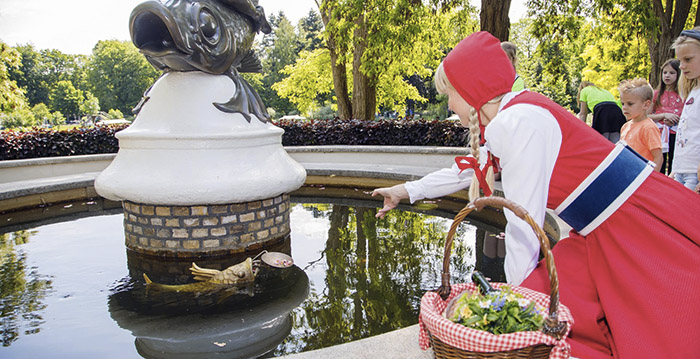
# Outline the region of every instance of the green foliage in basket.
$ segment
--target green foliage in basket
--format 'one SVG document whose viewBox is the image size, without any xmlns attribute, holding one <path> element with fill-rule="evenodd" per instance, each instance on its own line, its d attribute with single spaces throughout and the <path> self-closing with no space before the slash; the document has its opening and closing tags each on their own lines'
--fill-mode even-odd
<svg viewBox="0 0 700 359">
<path fill-rule="evenodd" d="M 454 302 L 448 308 L 447 318 L 454 322 L 479 330 L 487 331 L 494 334 L 503 334 L 524 331 L 537 331 L 542 327 L 545 316 L 545 310 L 521 295 L 512 291 L 510 287 L 504 286 L 498 291 L 491 292 L 487 295 L 466 291 L 456 298 Z"/>
</svg>

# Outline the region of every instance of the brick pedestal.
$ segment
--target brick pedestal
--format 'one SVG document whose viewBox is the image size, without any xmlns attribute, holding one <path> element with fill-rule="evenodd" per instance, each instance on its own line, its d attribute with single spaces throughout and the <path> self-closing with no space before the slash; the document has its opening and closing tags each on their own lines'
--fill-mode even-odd
<svg viewBox="0 0 700 359">
<path fill-rule="evenodd" d="M 172 206 L 141 204 L 128 201 L 123 201 L 126 245 L 129 249 L 142 254 L 162 257 L 183 258 L 192 258 L 221 256 L 257 250 L 283 240 L 290 233 L 289 218 L 290 199 L 286 193 L 273 198 L 236 204 L 189 206 Z"/>
</svg>

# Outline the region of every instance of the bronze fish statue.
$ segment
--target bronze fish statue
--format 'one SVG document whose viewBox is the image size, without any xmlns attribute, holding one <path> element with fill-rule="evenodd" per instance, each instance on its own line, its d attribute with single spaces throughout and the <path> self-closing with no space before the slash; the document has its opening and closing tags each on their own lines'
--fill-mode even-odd
<svg viewBox="0 0 700 359">
<path fill-rule="evenodd" d="M 149 287 L 156 287 L 160 289 L 182 292 L 204 292 L 221 289 L 223 287 L 236 287 L 246 285 L 254 282 L 257 272 L 257 268 L 253 268 L 253 262 L 251 258 L 247 258 L 245 261 L 229 267 L 222 271 L 214 269 L 201 268 L 193 262 L 190 270 L 194 277 L 198 282 L 179 285 L 173 285 L 154 283 L 144 272 L 143 276 L 146 283 Z"/>
<path fill-rule="evenodd" d="M 153 0 L 136 5 L 130 16 L 130 32 L 133 43 L 153 66 L 163 71 L 200 71 L 211 74 L 229 76 L 237 87 L 230 100 L 225 103 L 212 103 L 219 110 L 230 113 L 240 113 L 250 123 L 252 113 L 262 122 L 266 123 L 270 117 L 262 101 L 256 91 L 240 76 L 239 72 L 262 72 L 262 65 L 252 49 L 255 34 L 259 32 L 270 33 L 271 28 L 265 16 L 263 8 L 258 5 L 258 0 L 165 0 L 161 2 Z M 139 109 L 147 99 L 147 92 L 135 111 Z"/>
</svg>

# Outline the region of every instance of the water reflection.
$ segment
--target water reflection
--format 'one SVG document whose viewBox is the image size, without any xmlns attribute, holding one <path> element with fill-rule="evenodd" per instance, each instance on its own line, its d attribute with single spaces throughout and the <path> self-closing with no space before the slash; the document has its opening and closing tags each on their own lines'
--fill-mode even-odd
<svg viewBox="0 0 700 359">
<path fill-rule="evenodd" d="M 114 288 L 108 302 L 110 315 L 120 327 L 130 331 L 135 338 L 135 345 L 139 354 L 146 358 L 255 358 L 272 350 L 290 333 L 292 326 L 290 312 L 307 297 L 309 285 L 308 276 L 299 268 L 295 266 L 285 269 L 261 268 L 254 284 L 246 287 L 222 287 L 218 290 L 197 293 L 163 290 L 147 287 L 142 283 L 125 278 L 122 283 Z"/>
<path fill-rule="evenodd" d="M 329 222 L 325 244 L 320 258 L 310 262 L 305 270 L 311 273 L 323 271 L 323 283 L 313 283 L 309 297 L 296 312 L 297 327 L 304 329 L 292 333 L 275 353 L 279 354 L 317 349 L 383 333 L 417 323 L 421 295 L 425 292 L 435 288 L 439 283 L 445 234 L 450 224 L 449 220 L 408 212 L 392 211 L 382 220 L 375 219 L 376 208 L 342 205 L 306 204 L 302 207 L 316 218 L 325 218 Z M 464 281 L 473 267 L 473 245 L 464 241 L 456 241 L 452 263 L 456 281 Z M 473 232 L 475 227 L 464 225 L 458 229 L 457 238 L 463 238 L 466 232 Z"/>
<path fill-rule="evenodd" d="M 27 268 L 26 260 L 27 254 L 19 248 L 20 245 L 28 243 L 30 238 L 37 231 L 19 231 L 12 233 L 0 234 L 0 338 L 4 347 L 10 346 L 13 342 L 19 339 L 20 334 L 28 335 L 38 333 L 45 322 L 41 312 L 45 309 L 44 298 L 52 290 L 50 278 L 39 274 L 36 267 Z"/>
<path fill-rule="evenodd" d="M 479 253 L 476 258 L 476 265 L 486 277 L 495 282 L 506 282 L 504 269 L 505 247 L 504 233 L 499 231 L 497 232 L 486 230 L 482 228 L 478 228 L 476 232 L 476 247 L 480 249 Z"/>
</svg>

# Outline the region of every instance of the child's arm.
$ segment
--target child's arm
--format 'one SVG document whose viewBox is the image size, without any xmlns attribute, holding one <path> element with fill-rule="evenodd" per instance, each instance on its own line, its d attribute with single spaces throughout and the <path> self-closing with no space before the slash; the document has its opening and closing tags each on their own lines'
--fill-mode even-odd
<svg viewBox="0 0 700 359">
<path fill-rule="evenodd" d="M 653 156 L 653 161 L 655 164 L 654 170 L 658 172 L 660 172 L 661 167 L 662 163 L 662 150 L 659 148 L 655 148 L 657 149 L 652 149 L 651 152 Z M 699 170 L 700 172 L 700 167 Z"/>
<path fill-rule="evenodd" d="M 662 113 L 654 114 L 648 113 L 648 117 L 650 118 L 655 122 L 666 124 L 666 125 L 671 126 L 677 124 L 680 118 L 678 115 L 671 113 Z"/>
<path fill-rule="evenodd" d="M 582 101 L 580 103 L 580 111 L 578 114 L 578 118 L 584 122 L 585 124 L 588 113 L 588 108 L 586 102 Z"/>
</svg>

